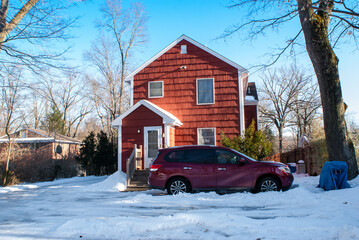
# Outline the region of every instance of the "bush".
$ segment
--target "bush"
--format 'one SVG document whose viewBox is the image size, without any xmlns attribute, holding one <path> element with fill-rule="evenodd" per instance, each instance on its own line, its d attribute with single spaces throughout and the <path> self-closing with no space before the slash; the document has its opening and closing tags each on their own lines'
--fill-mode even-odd
<svg viewBox="0 0 359 240">
<path fill-rule="evenodd" d="M 1 175 L 0 178 L 1 182 L 0 185 L 4 187 L 7 186 L 15 185 L 20 183 L 20 180 L 16 177 L 14 172 L 12 171 L 8 171 L 7 174 L 5 170 L 3 170 Z M 6 183 L 4 186 L 4 181 L 5 179 L 4 179 L 6 177 Z"/>
<path fill-rule="evenodd" d="M 263 159 L 271 154 L 271 145 L 270 141 L 266 140 L 263 132 L 259 130 L 260 131 L 255 131 L 255 123 L 253 120 L 251 124 L 245 131 L 245 136 L 237 136 L 232 139 L 228 138 L 222 131 L 221 135 L 222 139 L 221 140 L 222 145 L 236 150 L 252 158 L 259 160 Z"/>
<path fill-rule="evenodd" d="M 79 157 L 78 155 L 77 160 L 81 167 L 86 173 L 88 175 L 106 175 L 111 174 L 116 171 L 117 167 L 117 161 L 116 152 L 113 144 L 108 138 L 105 132 L 101 131 L 101 132 L 97 134 L 96 139 L 93 132 L 90 132 L 83 142 L 81 147 Z"/>
<path fill-rule="evenodd" d="M 76 176 L 78 173 L 78 168 L 77 163 L 74 156 L 69 156 L 68 158 L 59 160 L 49 159 L 47 153 L 40 149 L 36 151 L 31 151 L 25 148 L 21 149 L 13 150 L 12 157 L 10 161 L 9 168 L 11 174 L 7 185 L 13 184 L 17 184 L 21 182 L 30 182 L 47 181 L 51 181 L 57 178 L 70 177 Z M 2 151 L 0 154 L 0 172 L 2 172 L 2 180 L 4 175 L 6 162 L 5 160 L 6 151 Z"/>
</svg>

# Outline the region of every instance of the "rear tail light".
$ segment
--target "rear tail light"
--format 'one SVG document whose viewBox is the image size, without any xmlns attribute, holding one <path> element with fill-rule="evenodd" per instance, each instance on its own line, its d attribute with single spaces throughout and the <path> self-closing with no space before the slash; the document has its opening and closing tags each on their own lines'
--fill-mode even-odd
<svg viewBox="0 0 359 240">
<path fill-rule="evenodd" d="M 162 165 L 160 164 L 155 164 L 150 167 L 150 171 L 153 172 L 157 171 Z"/>
</svg>

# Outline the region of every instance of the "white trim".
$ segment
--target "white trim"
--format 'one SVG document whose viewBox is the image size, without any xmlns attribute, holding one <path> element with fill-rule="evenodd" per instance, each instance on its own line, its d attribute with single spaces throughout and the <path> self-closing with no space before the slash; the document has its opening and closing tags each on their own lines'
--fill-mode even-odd
<svg viewBox="0 0 359 240">
<path fill-rule="evenodd" d="M 122 170 L 122 126 L 118 126 L 118 171 L 121 172 Z"/>
<path fill-rule="evenodd" d="M 211 105 L 215 104 L 215 87 L 214 78 L 198 78 L 200 79 L 196 79 L 196 101 L 197 105 Z M 210 79 L 212 80 L 213 90 L 212 94 L 213 96 L 213 102 L 211 103 L 199 103 L 198 100 L 198 81 L 201 80 L 210 80 Z"/>
<path fill-rule="evenodd" d="M 142 70 L 158 58 L 165 53 L 170 49 L 180 42 L 180 41 L 185 40 L 198 47 L 216 57 L 220 59 L 230 65 L 238 69 L 239 72 L 245 73 L 249 72 L 246 69 L 232 61 L 225 57 L 219 54 L 205 46 L 186 36 L 187 35 L 182 35 L 177 39 L 146 62 L 139 67 L 126 77 L 126 81 L 133 79 L 133 76 L 140 72 Z"/>
<path fill-rule="evenodd" d="M 150 167 L 150 164 L 153 159 L 151 159 L 147 157 L 148 153 L 148 131 L 158 131 L 158 148 L 162 148 L 162 126 L 153 126 L 151 127 L 144 127 L 144 167 L 145 169 Z"/>
<path fill-rule="evenodd" d="M 164 81 L 149 81 L 148 84 L 148 98 L 163 98 L 164 96 Z M 161 84 L 162 90 L 161 92 L 161 96 L 150 96 L 150 84 L 153 83 L 157 83 L 160 82 Z"/>
<path fill-rule="evenodd" d="M 134 85 L 133 76 L 130 80 L 130 107 L 134 106 L 133 105 L 133 96 L 134 98 L 133 93 L 134 89 Z"/>
<path fill-rule="evenodd" d="M 170 138 L 169 131 L 170 133 L 169 128 L 170 128 L 168 124 L 164 124 L 164 146 L 162 147 L 167 148 L 168 148 L 170 143 Z"/>
<path fill-rule="evenodd" d="M 199 130 L 206 129 L 213 129 L 214 131 L 214 142 L 215 144 L 214 145 L 216 146 L 216 128 L 214 127 L 210 128 L 212 127 L 207 127 L 209 128 L 197 128 L 197 145 L 201 145 L 199 143 Z"/>
<path fill-rule="evenodd" d="M 163 124 L 167 124 L 175 126 L 181 126 L 182 122 L 176 117 L 170 113 L 164 110 L 151 102 L 150 102 L 146 100 L 141 100 L 138 102 L 125 112 L 122 114 L 112 122 L 112 126 L 122 126 L 122 120 L 130 114 L 139 107 L 143 105 L 158 115 L 163 118 Z"/>
<path fill-rule="evenodd" d="M 240 135 L 243 136 L 244 136 L 245 130 L 245 125 L 244 108 L 244 100 L 243 85 L 244 77 L 245 79 L 246 75 L 239 72 L 238 73 L 238 79 L 239 103 L 240 127 Z"/>
</svg>

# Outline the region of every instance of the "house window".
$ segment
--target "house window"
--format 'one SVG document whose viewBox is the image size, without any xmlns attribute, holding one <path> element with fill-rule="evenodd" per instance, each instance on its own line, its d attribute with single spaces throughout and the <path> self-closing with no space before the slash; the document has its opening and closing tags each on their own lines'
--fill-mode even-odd
<svg viewBox="0 0 359 240">
<path fill-rule="evenodd" d="M 197 129 L 198 145 L 216 145 L 216 129 L 214 128 L 199 128 Z"/>
<path fill-rule="evenodd" d="M 27 138 L 27 134 L 26 130 L 22 130 L 24 131 L 20 131 L 20 138 Z"/>
<path fill-rule="evenodd" d="M 155 82 L 149 82 L 148 88 L 149 90 L 149 98 L 163 97 L 163 81 L 157 81 Z"/>
<path fill-rule="evenodd" d="M 181 54 L 187 54 L 187 45 L 181 45 Z"/>
<path fill-rule="evenodd" d="M 214 79 L 212 78 L 208 79 L 197 79 L 197 104 L 214 104 Z"/>
</svg>

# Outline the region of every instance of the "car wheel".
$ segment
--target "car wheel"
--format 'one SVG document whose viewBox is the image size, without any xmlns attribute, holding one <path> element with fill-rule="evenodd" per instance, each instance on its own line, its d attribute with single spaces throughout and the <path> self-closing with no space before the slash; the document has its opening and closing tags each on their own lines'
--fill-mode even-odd
<svg viewBox="0 0 359 240">
<path fill-rule="evenodd" d="M 280 190 L 280 186 L 277 180 L 271 177 L 267 177 L 262 179 L 258 182 L 257 191 L 260 192 L 274 191 L 278 191 Z"/>
<path fill-rule="evenodd" d="M 172 179 L 168 184 L 167 189 L 168 194 L 174 195 L 177 194 L 181 193 L 190 192 L 190 186 L 188 182 L 185 179 L 181 178 L 174 178 L 176 179 Z"/>
</svg>

